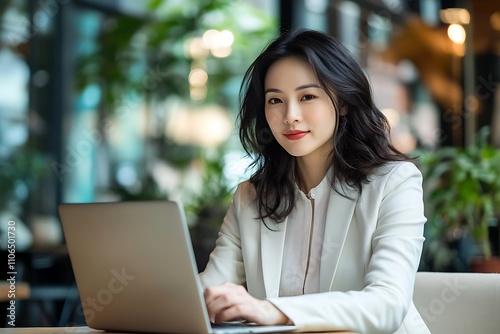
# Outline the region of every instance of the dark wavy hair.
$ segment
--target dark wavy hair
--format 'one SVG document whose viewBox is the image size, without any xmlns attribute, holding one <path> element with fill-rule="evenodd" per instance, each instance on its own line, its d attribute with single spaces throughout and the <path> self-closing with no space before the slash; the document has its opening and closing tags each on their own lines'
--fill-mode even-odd
<svg viewBox="0 0 500 334">
<path fill-rule="evenodd" d="M 246 153 L 252 157 L 253 161 L 249 168 L 254 168 L 254 172 L 250 179 L 256 190 L 257 207 L 261 220 L 268 217 L 280 223 L 294 208 L 295 189 L 294 182 L 298 181 L 295 159 L 274 138 L 265 117 L 264 82 L 266 74 L 271 65 L 278 60 L 288 57 L 297 57 L 306 61 L 312 68 L 321 86 L 328 94 L 335 108 L 337 126 L 333 138 L 333 150 L 330 163 L 333 168 L 333 174 L 330 180 L 332 188 L 343 196 L 347 196 L 341 187 L 346 184 L 354 188 L 361 194 L 363 186 L 376 168 L 390 161 L 399 161 L 410 160 L 407 156 L 396 149 L 390 142 L 390 127 L 386 118 L 374 104 L 370 85 L 364 71 L 346 48 L 329 34 L 311 30 L 300 30 L 282 34 L 269 44 L 250 66 L 245 75 L 240 90 L 240 112 L 238 116 L 239 136 Z"/>
</svg>

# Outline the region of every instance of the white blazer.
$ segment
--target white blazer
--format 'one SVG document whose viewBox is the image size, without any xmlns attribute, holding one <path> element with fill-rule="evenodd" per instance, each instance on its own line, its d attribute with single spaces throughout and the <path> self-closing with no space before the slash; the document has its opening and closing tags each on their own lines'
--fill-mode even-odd
<svg viewBox="0 0 500 334">
<path fill-rule="evenodd" d="M 414 164 L 407 162 L 395 162 L 378 169 L 363 188 L 361 196 L 351 187 L 344 186 L 346 198 L 331 190 L 327 215 L 320 273 L 320 293 L 289 297 L 279 297 L 280 277 L 287 220 L 278 225 L 269 219 L 265 220 L 269 230 L 258 218 L 255 203 L 255 189 L 248 181 L 240 184 L 222 224 L 216 245 L 205 270 L 200 276 L 203 287 L 229 282 L 246 285 L 248 292 L 256 298 L 269 300 L 290 318 L 300 331 L 350 330 L 361 333 L 416 333 L 421 334 L 430 333 L 412 302 L 415 277 L 421 255 L 424 223 L 421 174 Z"/>
</svg>

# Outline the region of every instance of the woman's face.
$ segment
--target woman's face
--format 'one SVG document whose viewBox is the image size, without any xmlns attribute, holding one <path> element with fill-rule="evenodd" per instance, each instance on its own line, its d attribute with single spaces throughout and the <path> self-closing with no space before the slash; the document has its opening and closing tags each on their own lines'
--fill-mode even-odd
<svg viewBox="0 0 500 334">
<path fill-rule="evenodd" d="M 309 64 L 303 60 L 293 57 L 289 57 L 277 61 L 270 66 L 265 78 L 265 113 L 266 119 L 274 136 L 278 142 L 290 155 L 300 158 L 324 157 L 332 152 L 333 146 L 332 138 L 335 130 L 336 118 L 333 104 L 328 94 L 320 85 L 318 80 Z"/>
</svg>

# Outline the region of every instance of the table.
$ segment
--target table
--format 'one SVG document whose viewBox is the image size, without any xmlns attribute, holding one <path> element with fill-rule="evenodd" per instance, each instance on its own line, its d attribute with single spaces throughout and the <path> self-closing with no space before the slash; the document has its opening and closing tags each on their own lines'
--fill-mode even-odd
<svg viewBox="0 0 500 334">
<path fill-rule="evenodd" d="M 134 334 L 132 333 L 106 332 L 97 330 L 93 330 L 87 327 L 36 327 L 38 328 L 32 327 L 34 328 L 0 328 L 0 332 L 3 334 L 100 334 L 104 333 L 109 334 L 113 333 L 116 334 Z M 343 331 L 338 331 L 334 332 L 324 332 L 324 334 L 328 333 L 337 334 L 352 334 L 354 333 Z"/>
</svg>

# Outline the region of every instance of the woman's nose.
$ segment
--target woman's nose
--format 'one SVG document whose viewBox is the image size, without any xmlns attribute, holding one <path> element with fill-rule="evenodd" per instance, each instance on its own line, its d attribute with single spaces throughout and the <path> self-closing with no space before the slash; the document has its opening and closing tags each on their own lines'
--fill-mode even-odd
<svg viewBox="0 0 500 334">
<path fill-rule="evenodd" d="M 301 114 L 300 107 L 295 103 L 288 103 L 287 105 L 285 117 L 285 123 L 287 123 L 291 124 L 296 122 L 300 122 L 301 118 Z"/>
</svg>

